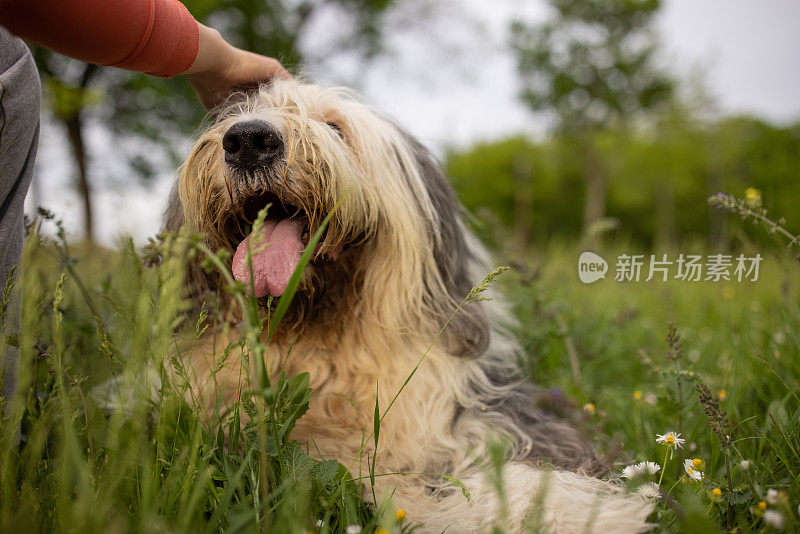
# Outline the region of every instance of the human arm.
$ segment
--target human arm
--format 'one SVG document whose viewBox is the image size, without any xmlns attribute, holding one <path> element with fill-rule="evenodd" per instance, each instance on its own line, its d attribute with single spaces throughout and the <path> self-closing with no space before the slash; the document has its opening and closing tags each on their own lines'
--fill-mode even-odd
<svg viewBox="0 0 800 534">
<path fill-rule="evenodd" d="M 12 33 L 63 54 L 83 61 L 147 73 L 156 76 L 168 77 L 184 73 L 192 84 L 205 107 L 210 108 L 238 86 L 256 84 L 273 76 L 289 77 L 277 60 L 240 50 L 230 45 L 214 30 L 196 22 L 184 5 L 176 0 L 0 0 L 0 23 Z"/>
</svg>

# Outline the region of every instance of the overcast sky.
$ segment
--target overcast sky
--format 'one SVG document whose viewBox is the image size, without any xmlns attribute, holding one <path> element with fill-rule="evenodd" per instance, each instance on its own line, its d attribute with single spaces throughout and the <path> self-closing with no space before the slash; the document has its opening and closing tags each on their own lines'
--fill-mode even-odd
<svg viewBox="0 0 800 534">
<path fill-rule="evenodd" d="M 516 18 L 537 21 L 547 16 L 546 2 L 530 0 L 460 0 L 460 4 L 483 19 L 487 27 L 486 35 L 478 35 L 471 42 L 464 38 L 461 52 L 473 60 L 474 69 L 466 73 L 470 60 L 452 67 L 442 56 L 422 51 L 438 48 L 425 41 L 405 43 L 403 56 L 371 71 L 364 91 L 377 106 L 395 116 L 426 143 L 438 148 L 445 144 L 462 146 L 484 139 L 491 139 L 516 131 L 539 131 L 530 115 L 517 100 L 518 87 L 515 81 L 515 63 L 505 48 L 509 20 Z M 800 120 L 800 0 L 665 0 L 657 21 L 661 44 L 661 61 L 672 71 L 685 79 L 700 71 L 710 93 L 725 113 L 748 112 L 782 123 Z M 428 78 L 428 85 L 416 83 L 412 69 Z"/>
<path fill-rule="evenodd" d="M 439 153 L 447 146 L 466 146 L 477 141 L 494 139 L 518 132 L 540 133 L 542 128 L 518 102 L 514 60 L 505 48 L 510 19 L 541 20 L 547 13 L 544 1 L 524 0 L 451 0 L 443 10 L 453 23 L 443 28 L 429 28 L 410 37 L 401 35 L 392 42 L 396 54 L 370 67 L 359 88 L 376 107 L 386 112 Z M 724 113 L 747 112 L 781 123 L 800 121 L 800 0 L 665 0 L 657 24 L 662 44 L 662 61 L 680 76 L 688 77 L 694 72 L 702 72 L 706 86 Z M 96 197 L 96 232 L 102 242 L 112 245 L 120 234 L 132 234 L 140 243 L 158 231 L 161 214 L 173 173 L 167 171 L 151 187 L 99 188 Z M 28 199 L 29 208 L 37 201 L 56 212 L 74 231 L 81 227 L 78 198 L 68 186 L 70 167 L 61 132 L 48 128 L 42 132 L 41 163 L 37 176 L 38 188 Z M 89 149 L 96 159 L 113 152 L 111 141 L 93 134 Z M 331 74 L 316 73 L 324 83 L 330 83 Z M 123 166 L 113 166 L 103 172 L 121 172 Z"/>
</svg>

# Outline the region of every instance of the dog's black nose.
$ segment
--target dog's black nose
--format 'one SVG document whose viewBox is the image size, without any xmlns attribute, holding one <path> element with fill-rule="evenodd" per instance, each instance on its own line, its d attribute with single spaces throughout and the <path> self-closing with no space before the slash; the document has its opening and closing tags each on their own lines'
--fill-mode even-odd
<svg viewBox="0 0 800 534">
<path fill-rule="evenodd" d="M 223 136 L 222 145 L 225 152 L 225 162 L 247 169 L 252 169 L 270 164 L 280 153 L 283 147 L 283 143 L 277 131 L 265 121 L 252 120 L 235 123 Z"/>
</svg>

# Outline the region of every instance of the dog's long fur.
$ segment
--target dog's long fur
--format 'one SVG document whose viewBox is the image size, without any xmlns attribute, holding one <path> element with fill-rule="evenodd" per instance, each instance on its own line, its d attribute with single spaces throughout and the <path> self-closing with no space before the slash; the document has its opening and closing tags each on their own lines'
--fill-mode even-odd
<svg viewBox="0 0 800 534">
<path fill-rule="evenodd" d="M 292 436 L 302 442 L 313 440 L 324 456 L 350 464 L 370 429 L 377 382 L 380 406 L 385 408 L 458 303 L 490 269 L 484 249 L 465 228 L 454 192 L 426 148 L 350 93 L 289 81 L 274 83 L 221 109 L 214 124 L 200 136 L 182 168 L 168 207 L 165 227 L 174 230 L 184 224 L 204 234 L 210 247 L 234 250 L 243 234 L 234 230 L 243 201 L 265 190 L 306 212 L 312 231 L 337 202 L 319 253 L 345 246 L 337 261 L 316 261 L 308 267 L 286 320 L 270 349 L 270 360 L 278 361 L 296 337 L 288 367 L 290 373 L 309 371 L 315 393 L 308 413 L 299 421 Z M 516 365 L 520 347 L 504 327 L 511 320 L 497 296 L 492 302 L 474 302 L 458 313 L 383 421 L 376 472 L 439 472 L 460 478 L 470 490 L 473 502 L 468 503 L 458 491 L 436 476 L 401 476 L 377 478 L 383 490 L 395 489 L 394 498 L 425 531 L 485 531 L 501 516 L 496 509 L 496 495 L 485 478 L 486 437 L 490 434 L 506 436 L 514 444 L 504 471 L 510 529 L 520 529 L 533 503 L 545 492 L 540 521 L 554 532 L 598 531 L 640 532 L 647 529 L 648 504 L 600 478 L 607 470 L 574 428 L 535 407 L 536 388 L 519 380 Z M 281 157 L 269 167 L 244 173 L 226 165 L 221 138 L 234 123 L 255 118 L 275 127 L 285 145 Z M 208 334 L 204 352 L 192 361 L 199 384 L 208 380 L 217 334 Z M 240 374 L 232 366 L 215 376 L 215 385 L 228 400 L 234 398 Z M 196 288 L 220 288 L 220 281 L 194 267 L 191 276 Z M 366 460 L 374 453 L 369 447 L 353 470 L 366 473 Z M 215 393 L 207 389 L 210 404 Z"/>
</svg>

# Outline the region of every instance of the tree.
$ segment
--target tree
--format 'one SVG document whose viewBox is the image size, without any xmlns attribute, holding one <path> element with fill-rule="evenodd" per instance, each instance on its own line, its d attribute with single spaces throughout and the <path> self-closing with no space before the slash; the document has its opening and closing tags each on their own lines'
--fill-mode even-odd
<svg viewBox="0 0 800 534">
<path fill-rule="evenodd" d="M 723 191 L 745 199 L 748 188 L 774 217 L 786 216 L 788 228 L 797 228 L 800 224 L 797 207 L 800 203 L 800 123 L 779 126 L 751 116 L 724 117 L 714 120 L 698 119 L 696 111 L 672 104 L 647 128 L 600 131 L 593 137 L 600 158 L 615 177 L 608 185 L 607 202 L 608 214 L 619 221 L 623 237 L 636 247 L 667 252 L 677 245 L 684 251 L 696 251 L 705 243 L 713 250 L 735 249 L 764 237 L 759 228 L 739 224 L 724 215 L 720 222 L 714 216 L 721 212 L 708 206 L 707 197 Z M 582 207 L 572 199 L 581 185 L 581 165 L 573 156 L 570 144 L 560 135 L 535 141 L 523 136 L 516 136 L 447 152 L 447 169 L 462 202 L 472 215 L 468 219 L 478 233 L 508 256 L 518 251 L 506 248 L 510 236 L 524 235 L 538 248 L 554 243 L 575 242 L 581 238 Z M 519 188 L 520 165 L 534 178 L 532 188 Z M 521 209 L 528 209 L 524 217 L 519 216 Z"/>
<path fill-rule="evenodd" d="M 529 25 L 516 20 L 512 25 L 512 46 L 517 58 L 522 85 L 521 99 L 535 112 L 545 112 L 553 121 L 553 130 L 574 143 L 574 150 L 581 155 L 584 190 L 583 223 L 585 232 L 597 221 L 605 216 L 608 175 L 593 135 L 601 129 L 623 127 L 633 119 L 643 116 L 667 100 L 674 86 L 669 77 L 655 66 L 655 39 L 651 30 L 652 19 L 660 6 L 660 0 L 548 0 L 554 16 L 542 24 Z"/>
<path fill-rule="evenodd" d="M 85 239 L 93 240 L 92 167 L 86 141 L 88 123 L 93 120 L 105 131 L 118 137 L 116 159 L 124 158 L 132 170 L 142 178 L 149 178 L 165 157 L 177 164 L 180 155 L 174 150 L 199 124 L 206 113 L 193 96 L 191 86 L 181 78 L 161 79 L 122 70 L 81 63 L 39 47 L 33 47 L 43 84 L 47 109 L 53 119 L 63 127 L 76 168 L 76 186 L 83 204 Z M 395 0 L 187 0 L 185 4 L 197 19 L 221 30 L 224 36 L 235 45 L 280 59 L 290 70 L 298 68 L 307 59 L 303 44 L 323 17 L 337 18 L 336 27 L 326 26 L 325 36 L 330 46 L 330 59 L 347 53 L 366 60 L 380 53 L 386 15 L 397 6 Z"/>
<path fill-rule="evenodd" d="M 446 166 L 460 200 L 473 215 L 468 219 L 483 238 L 499 249 L 504 249 L 508 241 L 507 228 L 513 232 L 513 249 L 504 250 L 504 254 L 515 257 L 524 256 L 532 244 L 542 245 L 552 239 L 574 239 L 580 231 L 581 218 L 570 199 L 580 184 L 580 179 L 572 161 L 564 155 L 566 146 L 558 139 L 549 139 L 536 143 L 521 136 L 479 144 L 462 151 L 447 152 Z"/>
</svg>

